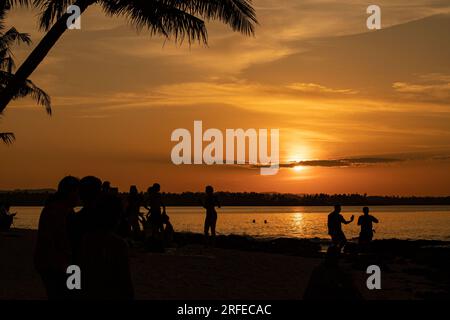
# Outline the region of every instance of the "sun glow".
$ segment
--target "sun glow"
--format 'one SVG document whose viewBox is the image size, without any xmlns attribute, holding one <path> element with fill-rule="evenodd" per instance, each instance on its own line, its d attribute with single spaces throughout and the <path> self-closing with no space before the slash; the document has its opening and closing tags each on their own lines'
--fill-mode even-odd
<svg viewBox="0 0 450 320">
<path fill-rule="evenodd" d="M 289 149 L 288 155 L 286 158 L 288 163 L 292 165 L 291 170 L 297 173 L 303 172 L 308 168 L 305 166 L 300 164 L 298 165 L 295 164 L 302 162 L 302 161 L 306 161 L 312 157 L 311 150 L 308 146 L 302 145 L 292 145 Z"/>
<path fill-rule="evenodd" d="M 297 166 L 293 167 L 293 170 L 297 172 L 299 172 L 304 171 L 305 167 L 303 166 Z"/>
</svg>

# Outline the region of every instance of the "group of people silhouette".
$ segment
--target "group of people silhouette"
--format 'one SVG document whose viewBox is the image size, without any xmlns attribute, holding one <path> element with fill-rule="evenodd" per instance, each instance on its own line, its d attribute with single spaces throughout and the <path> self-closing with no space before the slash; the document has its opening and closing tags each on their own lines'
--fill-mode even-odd
<svg viewBox="0 0 450 320">
<path fill-rule="evenodd" d="M 133 299 L 134 293 L 128 257 L 128 247 L 139 241 L 143 241 L 147 248 L 158 250 L 172 244 L 174 236 L 174 229 L 167 214 L 160 185 L 156 182 L 144 193 L 140 193 L 136 186 L 131 186 L 127 198 L 120 196 L 117 188 L 113 188 L 110 183 L 93 176 L 88 176 L 81 179 L 68 175 L 59 182 L 57 192 L 49 197 L 40 215 L 34 260 L 36 268 L 42 279 L 49 299 Z M 215 246 L 217 215 L 216 208 L 220 208 L 220 203 L 212 186 L 206 186 L 204 198 L 200 200 L 200 204 L 206 211 L 204 226 L 205 246 Z M 342 229 L 342 224 L 351 224 L 354 220 L 354 215 L 347 221 L 341 213 L 341 206 L 337 204 L 328 216 L 328 232 L 331 238 L 330 252 L 340 253 L 342 249 L 347 243 L 347 239 Z M 374 233 L 373 224 L 380 222 L 369 213 L 369 208 L 365 207 L 357 223 L 360 228 L 359 243 L 363 248 L 372 241 Z M 71 265 L 79 266 L 82 271 L 81 284 L 82 290 L 70 291 L 67 287 L 67 268 Z M 9 204 L 1 204 L 0 209 L 0 219 L 12 219 Z M 81 203 L 82 207 L 77 213 L 74 209 Z M 140 213 L 142 207 L 147 209 L 148 213 Z"/>
<path fill-rule="evenodd" d="M 103 183 L 98 177 L 88 176 L 80 180 L 71 176 L 67 176 L 60 181 L 57 192 L 48 199 L 40 215 L 36 247 L 34 260 L 35 266 L 43 281 L 49 299 L 133 299 L 133 287 L 129 268 L 128 255 L 128 245 L 120 235 L 123 233 L 124 217 L 122 204 L 115 189 L 110 187 L 108 182 Z M 81 285 L 82 290 L 69 291 L 66 284 L 67 276 L 66 271 L 69 265 L 77 265 L 82 270 Z M 76 213 L 74 209 L 81 199 L 82 209 Z"/>
<path fill-rule="evenodd" d="M 330 235 L 332 242 L 332 251 L 335 247 L 339 254 L 347 243 L 347 239 L 342 229 L 342 224 L 348 225 L 354 221 L 354 215 L 351 216 L 350 220 L 346 221 L 341 212 L 342 209 L 340 205 L 335 205 L 333 210 L 328 216 L 328 234 Z M 362 248 L 366 247 L 373 239 L 374 232 L 373 227 L 373 223 L 379 223 L 378 219 L 373 216 L 369 214 L 369 208 L 364 206 L 363 210 L 363 214 L 358 219 L 357 224 L 361 228 L 359 236 L 359 243 Z"/>
<path fill-rule="evenodd" d="M 56 193 L 48 199 L 40 215 L 34 260 L 35 266 L 42 279 L 49 299 L 133 299 L 134 293 L 128 258 L 128 247 L 135 240 L 142 240 L 146 244 L 146 248 L 160 250 L 173 242 L 174 230 L 164 204 L 160 186 L 157 182 L 150 187 L 145 194 L 139 192 L 136 186 L 131 186 L 128 196 L 125 200 L 120 197 L 117 188 L 112 188 L 108 181 L 102 182 L 98 177 L 90 176 L 79 179 L 68 175 L 60 181 Z M 216 207 L 221 207 L 212 187 L 207 185 L 205 198 L 201 202 L 206 211 L 204 232 L 206 245 L 214 244 L 217 216 Z M 82 290 L 67 290 L 67 268 L 71 265 L 79 266 L 82 271 L 81 284 Z M 140 213 L 141 206 L 148 210 L 148 214 Z M 74 211 L 81 201 L 82 207 L 78 212 Z"/>
</svg>

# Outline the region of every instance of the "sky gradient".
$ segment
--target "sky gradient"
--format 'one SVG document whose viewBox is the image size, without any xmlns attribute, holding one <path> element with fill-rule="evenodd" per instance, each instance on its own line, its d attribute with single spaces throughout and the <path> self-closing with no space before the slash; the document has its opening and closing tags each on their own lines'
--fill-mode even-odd
<svg viewBox="0 0 450 320">
<path fill-rule="evenodd" d="M 0 189 L 54 187 L 61 177 L 68 174 L 79 176 L 96 175 L 125 190 L 133 183 L 142 189 L 157 181 L 161 183 L 163 191 L 200 191 L 209 183 L 218 190 L 305 193 L 363 193 L 383 195 L 450 195 L 450 187 L 450 5 L 448 1 L 411 0 L 377 1 L 382 11 L 382 30 L 368 31 L 366 25 L 368 3 L 354 0 L 336 1 L 254 0 L 259 23 L 255 37 L 244 37 L 217 23 L 208 23 L 209 46 L 182 44 L 137 32 L 123 20 L 105 17 L 99 8 L 90 8 L 82 17 L 82 29 L 67 32 L 32 76 L 32 80 L 52 96 L 53 117 L 29 100 L 14 101 L 0 120 L 0 131 L 15 131 L 17 141 L 11 146 L 0 145 Z M 170 141 L 171 132 L 179 127 L 193 130 L 193 120 L 202 120 L 204 128 L 279 128 L 282 168 L 276 176 L 260 177 L 259 170 L 246 166 L 176 166 L 171 163 L 170 152 L 175 143 Z M 11 11 L 6 22 L 23 32 L 30 32 L 35 45 L 43 34 L 37 31 L 36 12 L 22 9 Z M 19 47 L 14 50 L 19 64 L 30 51 L 31 47 Z"/>
</svg>

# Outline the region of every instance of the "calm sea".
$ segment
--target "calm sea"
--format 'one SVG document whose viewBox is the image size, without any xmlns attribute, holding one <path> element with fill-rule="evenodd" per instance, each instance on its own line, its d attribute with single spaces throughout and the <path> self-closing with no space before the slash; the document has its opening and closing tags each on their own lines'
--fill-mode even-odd
<svg viewBox="0 0 450 320">
<path fill-rule="evenodd" d="M 326 226 L 327 214 L 333 209 L 329 207 L 306 206 L 304 207 L 227 207 L 218 209 L 218 217 L 217 230 L 218 234 L 230 234 L 249 235 L 257 237 L 284 237 L 307 238 L 328 238 Z M 450 240 L 450 206 L 371 206 L 371 213 L 381 221 L 375 227 L 375 238 L 421 239 Z M 197 207 L 171 207 L 166 210 L 176 231 L 202 232 L 204 219 L 204 209 Z M 37 229 L 38 221 L 41 207 L 15 207 L 10 210 L 18 213 L 14 226 L 18 228 L 24 228 Z M 361 213 L 361 207 L 348 206 L 343 208 L 343 215 L 348 220 L 353 213 L 356 219 Z M 356 221 L 351 224 L 343 227 L 348 238 L 356 237 L 359 233 Z"/>
</svg>

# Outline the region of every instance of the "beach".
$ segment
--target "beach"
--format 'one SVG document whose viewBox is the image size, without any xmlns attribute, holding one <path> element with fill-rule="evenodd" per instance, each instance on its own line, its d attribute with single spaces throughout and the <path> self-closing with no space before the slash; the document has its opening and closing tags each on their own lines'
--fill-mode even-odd
<svg viewBox="0 0 450 320">
<path fill-rule="evenodd" d="M 163 253 L 147 252 L 142 246 L 136 245 L 129 250 L 131 271 L 135 290 L 135 298 L 139 300 L 211 300 L 250 299 L 262 300 L 337 299 L 435 299 L 448 297 L 448 257 L 449 249 L 440 242 L 423 242 L 392 240 L 376 241 L 376 249 L 384 251 L 374 256 L 354 256 L 349 253 L 343 256 L 338 268 L 330 269 L 324 265 L 325 255 L 316 244 L 307 240 L 289 239 L 275 239 L 263 241 L 247 237 L 236 236 L 218 237 L 217 248 L 205 248 L 201 243 L 201 234 L 177 234 L 177 248 L 169 248 Z M 27 300 L 46 299 L 45 291 L 40 279 L 33 266 L 33 253 L 37 231 L 22 229 L 14 229 L 9 232 L 0 233 L 0 256 L 2 260 L 0 267 L 0 299 Z M 365 266 L 377 262 L 383 271 L 382 278 L 382 290 L 368 290 L 366 286 L 367 273 Z M 332 281 L 326 278 L 334 277 Z"/>
<path fill-rule="evenodd" d="M 136 299 L 281 299 L 302 299 L 310 275 L 314 268 L 320 263 L 320 259 L 286 256 L 257 252 L 250 252 L 222 249 L 206 249 L 200 245 L 188 246 L 162 254 L 144 252 L 140 249 L 130 249 L 130 261 Z M 0 237 L 0 254 L 2 261 L 0 268 L 0 299 L 46 299 L 45 291 L 38 275 L 33 267 L 33 254 L 36 232 L 31 230 L 14 230 L 8 233 L 2 233 Z"/>
</svg>

